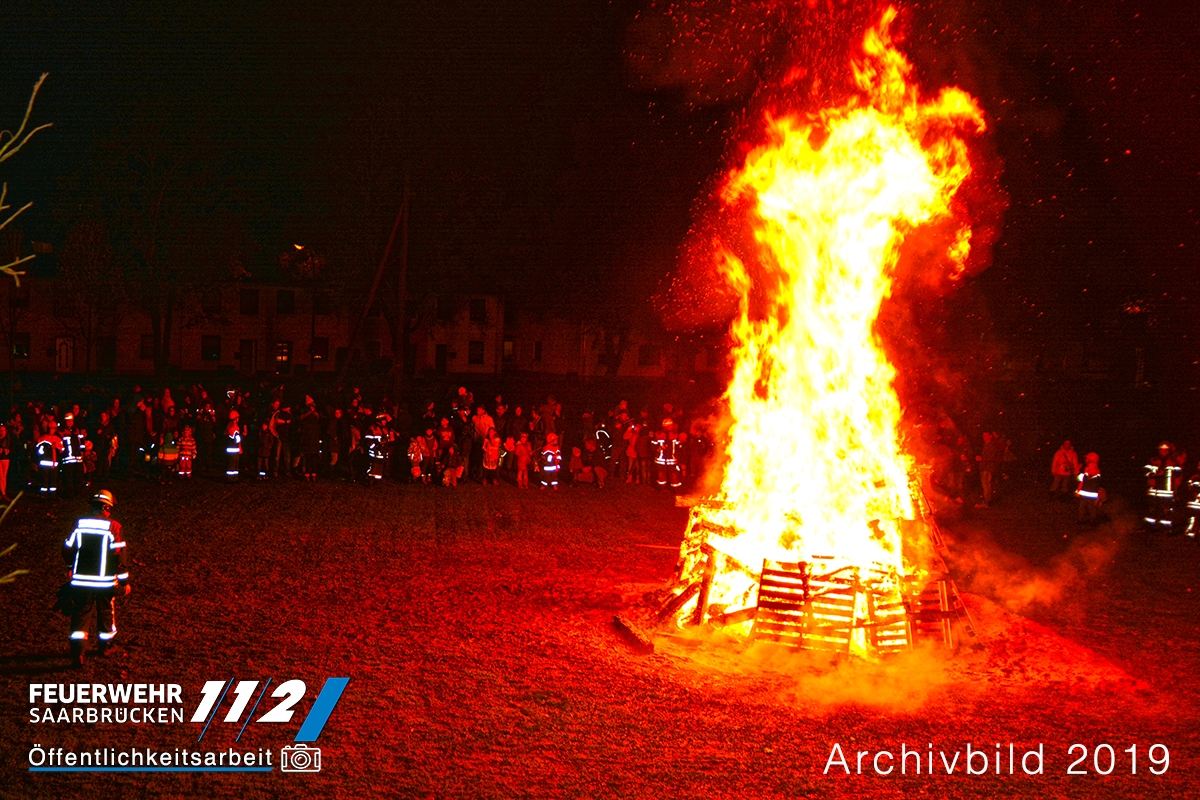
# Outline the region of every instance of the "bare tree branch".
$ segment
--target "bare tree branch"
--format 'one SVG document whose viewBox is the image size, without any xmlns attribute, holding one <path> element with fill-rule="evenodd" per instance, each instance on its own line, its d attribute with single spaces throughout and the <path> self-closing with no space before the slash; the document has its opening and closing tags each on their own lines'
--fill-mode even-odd
<svg viewBox="0 0 1200 800">
<path fill-rule="evenodd" d="M 33 135 L 42 130 L 51 127 L 53 123 L 47 123 L 37 127 L 25 134 L 25 129 L 29 121 L 37 95 L 42 85 L 48 76 L 48 73 L 43 73 L 37 82 L 31 94 L 23 120 L 15 135 L 6 131 L 0 132 L 0 140 L 6 134 L 10 135 L 8 140 L 0 144 L 0 163 L 16 154 Z"/>
</svg>

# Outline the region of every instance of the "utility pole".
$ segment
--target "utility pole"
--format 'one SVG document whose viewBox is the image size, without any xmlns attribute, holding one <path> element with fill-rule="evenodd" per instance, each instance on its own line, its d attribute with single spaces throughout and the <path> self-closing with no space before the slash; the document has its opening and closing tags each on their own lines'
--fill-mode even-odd
<svg viewBox="0 0 1200 800">
<path fill-rule="evenodd" d="M 393 341 L 393 383 L 391 397 L 393 402 L 399 403 L 403 388 L 408 330 L 408 321 L 406 313 L 406 291 L 409 245 L 409 222 L 411 194 L 408 178 L 406 174 L 402 206 L 401 246 L 398 262 L 397 288 L 396 337 L 400 342 Z"/>
<path fill-rule="evenodd" d="M 353 348 L 360 330 L 368 315 L 381 282 L 387 262 L 390 256 L 397 232 L 407 216 L 408 195 L 406 190 L 403 202 L 399 210 L 377 269 L 362 311 L 351 331 L 347 347 L 347 357 L 343 366 L 338 375 L 337 384 L 341 385 L 344 381 L 353 357 Z"/>
</svg>

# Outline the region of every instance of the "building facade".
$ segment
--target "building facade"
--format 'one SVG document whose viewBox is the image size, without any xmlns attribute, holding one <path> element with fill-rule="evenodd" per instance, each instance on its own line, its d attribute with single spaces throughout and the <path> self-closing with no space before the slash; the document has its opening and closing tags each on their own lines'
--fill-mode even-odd
<svg viewBox="0 0 1200 800">
<path fill-rule="evenodd" d="M 258 283 L 222 284 L 181 303 L 173 318 L 167 363 L 179 371 L 282 376 L 305 373 L 335 373 L 350 356 L 349 340 L 360 311 L 338 303 L 328 291 L 301 286 Z M 518 311 L 494 295 L 440 295 L 421 302 L 410 327 L 406 357 L 408 371 L 422 375 L 495 375 L 512 372 L 591 376 L 610 375 L 603 355 L 604 331 L 585 323 L 535 311 Z M 53 278 L 24 278 L 19 287 L 10 281 L 0 282 L 0 329 L 4 344 L 0 369 L 28 372 L 152 374 L 155 370 L 151 317 L 130 302 L 114 308 L 79 308 L 63 299 L 68 294 Z M 617 376 L 656 378 L 675 372 L 711 371 L 716 363 L 711 354 L 652 332 L 627 333 Z M 394 350 L 389 327 L 381 315 L 370 312 L 362 322 L 352 358 L 364 365 L 391 363 Z"/>
</svg>

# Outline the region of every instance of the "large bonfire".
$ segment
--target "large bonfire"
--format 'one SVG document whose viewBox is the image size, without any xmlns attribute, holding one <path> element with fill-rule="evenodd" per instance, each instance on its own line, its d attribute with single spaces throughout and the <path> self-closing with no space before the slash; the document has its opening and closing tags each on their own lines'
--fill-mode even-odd
<svg viewBox="0 0 1200 800">
<path fill-rule="evenodd" d="M 915 232 L 936 226 L 944 240 L 942 261 L 950 271 L 962 270 L 973 234 L 956 194 L 973 171 L 967 138 L 984 131 L 984 118 L 974 98 L 956 87 L 924 98 L 912 79 L 912 66 L 893 44 L 889 30 L 897 12 L 889 8 L 862 40 L 861 52 L 850 59 L 856 91 L 837 106 L 767 118 L 765 139 L 728 175 L 720 194 L 725 208 L 743 210 L 757 249 L 753 270 L 729 249 L 720 250 L 722 273 L 742 301 L 731 331 L 734 368 L 726 394 L 730 423 L 722 483 L 713 500 L 695 509 L 679 570 L 685 585 L 716 565 L 703 596 L 714 614 L 754 606 L 763 562 L 801 562 L 822 574 L 848 573 L 887 595 L 928 568 L 919 527 L 907 522 L 920 518 L 913 460 L 904 450 L 900 433 L 901 406 L 893 385 L 895 374 L 874 327 L 882 304 L 889 295 L 904 241 Z"/>
</svg>

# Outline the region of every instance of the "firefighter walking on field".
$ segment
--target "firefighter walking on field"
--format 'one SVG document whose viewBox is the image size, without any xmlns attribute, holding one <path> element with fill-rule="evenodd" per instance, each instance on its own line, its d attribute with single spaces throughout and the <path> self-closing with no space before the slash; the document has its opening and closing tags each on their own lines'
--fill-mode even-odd
<svg viewBox="0 0 1200 800">
<path fill-rule="evenodd" d="M 1147 484 L 1148 511 L 1144 521 L 1150 530 L 1171 531 L 1174 521 L 1176 494 L 1182 479 L 1182 470 L 1186 455 L 1177 453 L 1173 445 L 1164 441 L 1159 446 L 1158 451 L 1145 467 Z"/>
<path fill-rule="evenodd" d="M 92 513 L 78 520 L 70 536 L 63 544 L 63 558 L 70 567 L 70 583 L 64 590 L 67 596 L 60 599 L 60 605 L 71 617 L 70 652 L 72 666 L 82 667 L 92 618 L 95 614 L 99 655 L 103 656 L 117 633 L 114 598 L 130 594 L 129 575 L 126 565 L 126 544 L 122 538 L 120 524 L 111 518 L 111 511 L 116 501 L 109 490 L 101 490 L 92 497 Z"/>
</svg>

